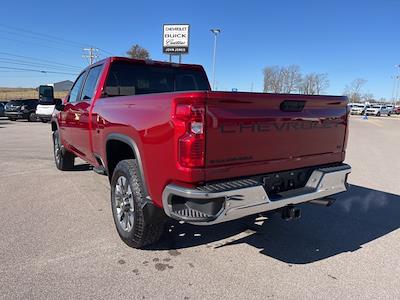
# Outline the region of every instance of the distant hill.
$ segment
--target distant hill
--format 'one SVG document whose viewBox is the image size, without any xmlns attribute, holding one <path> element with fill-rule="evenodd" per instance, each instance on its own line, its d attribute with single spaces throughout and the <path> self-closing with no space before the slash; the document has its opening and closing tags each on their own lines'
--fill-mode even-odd
<svg viewBox="0 0 400 300">
<path fill-rule="evenodd" d="M 4 87 L 0 87 L 0 100 L 5 100 L 26 99 L 38 99 L 38 92 L 36 89 L 32 88 L 16 88 Z M 63 91 L 61 92 L 55 92 L 55 98 L 61 98 L 65 97 L 68 93 L 67 91 Z"/>
</svg>

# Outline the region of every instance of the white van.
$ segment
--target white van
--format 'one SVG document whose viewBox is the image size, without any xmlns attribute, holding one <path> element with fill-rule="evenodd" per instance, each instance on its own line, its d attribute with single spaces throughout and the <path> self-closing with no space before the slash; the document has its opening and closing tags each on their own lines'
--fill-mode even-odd
<svg viewBox="0 0 400 300">
<path fill-rule="evenodd" d="M 37 106 L 36 111 L 36 115 L 38 119 L 45 123 L 51 120 L 52 115 L 55 107 L 54 102 L 54 95 L 53 86 L 42 85 L 40 86 L 39 87 L 39 103 Z"/>
</svg>

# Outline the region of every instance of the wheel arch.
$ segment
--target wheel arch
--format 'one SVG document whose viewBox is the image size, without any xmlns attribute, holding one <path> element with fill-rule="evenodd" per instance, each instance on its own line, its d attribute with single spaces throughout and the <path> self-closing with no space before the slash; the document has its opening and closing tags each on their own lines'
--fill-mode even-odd
<svg viewBox="0 0 400 300">
<path fill-rule="evenodd" d="M 107 136 L 106 141 L 105 151 L 106 157 L 105 165 L 110 182 L 115 168 L 119 161 L 126 159 L 136 159 L 139 169 L 138 171 L 142 181 L 144 190 L 147 196 L 149 196 L 146 181 L 144 175 L 142 160 L 140 153 L 139 148 L 136 142 L 130 137 L 126 135 L 116 133 L 112 133 Z"/>
</svg>

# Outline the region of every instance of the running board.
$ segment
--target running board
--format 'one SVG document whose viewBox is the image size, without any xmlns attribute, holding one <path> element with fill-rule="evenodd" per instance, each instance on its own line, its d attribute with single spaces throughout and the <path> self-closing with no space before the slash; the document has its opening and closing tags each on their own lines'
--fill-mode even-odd
<svg viewBox="0 0 400 300">
<path fill-rule="evenodd" d="M 97 173 L 98 174 L 103 175 L 107 175 L 107 172 L 103 166 L 98 166 L 100 167 L 93 167 L 93 171 Z"/>
</svg>

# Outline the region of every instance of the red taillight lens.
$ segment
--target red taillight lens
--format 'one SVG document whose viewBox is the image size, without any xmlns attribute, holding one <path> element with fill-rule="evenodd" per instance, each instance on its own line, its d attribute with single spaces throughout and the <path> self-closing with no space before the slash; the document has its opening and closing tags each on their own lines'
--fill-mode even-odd
<svg viewBox="0 0 400 300">
<path fill-rule="evenodd" d="M 183 135 L 178 138 L 178 157 L 180 165 L 184 167 L 204 167 L 205 145 L 204 123 L 205 117 L 205 109 L 204 104 L 193 103 L 189 104 L 183 103 L 178 103 L 175 108 L 174 119 L 184 128 Z"/>
<path fill-rule="evenodd" d="M 200 167 L 204 165 L 204 139 L 203 135 L 187 134 L 179 139 L 179 161 L 182 166 L 187 167 Z"/>
</svg>

